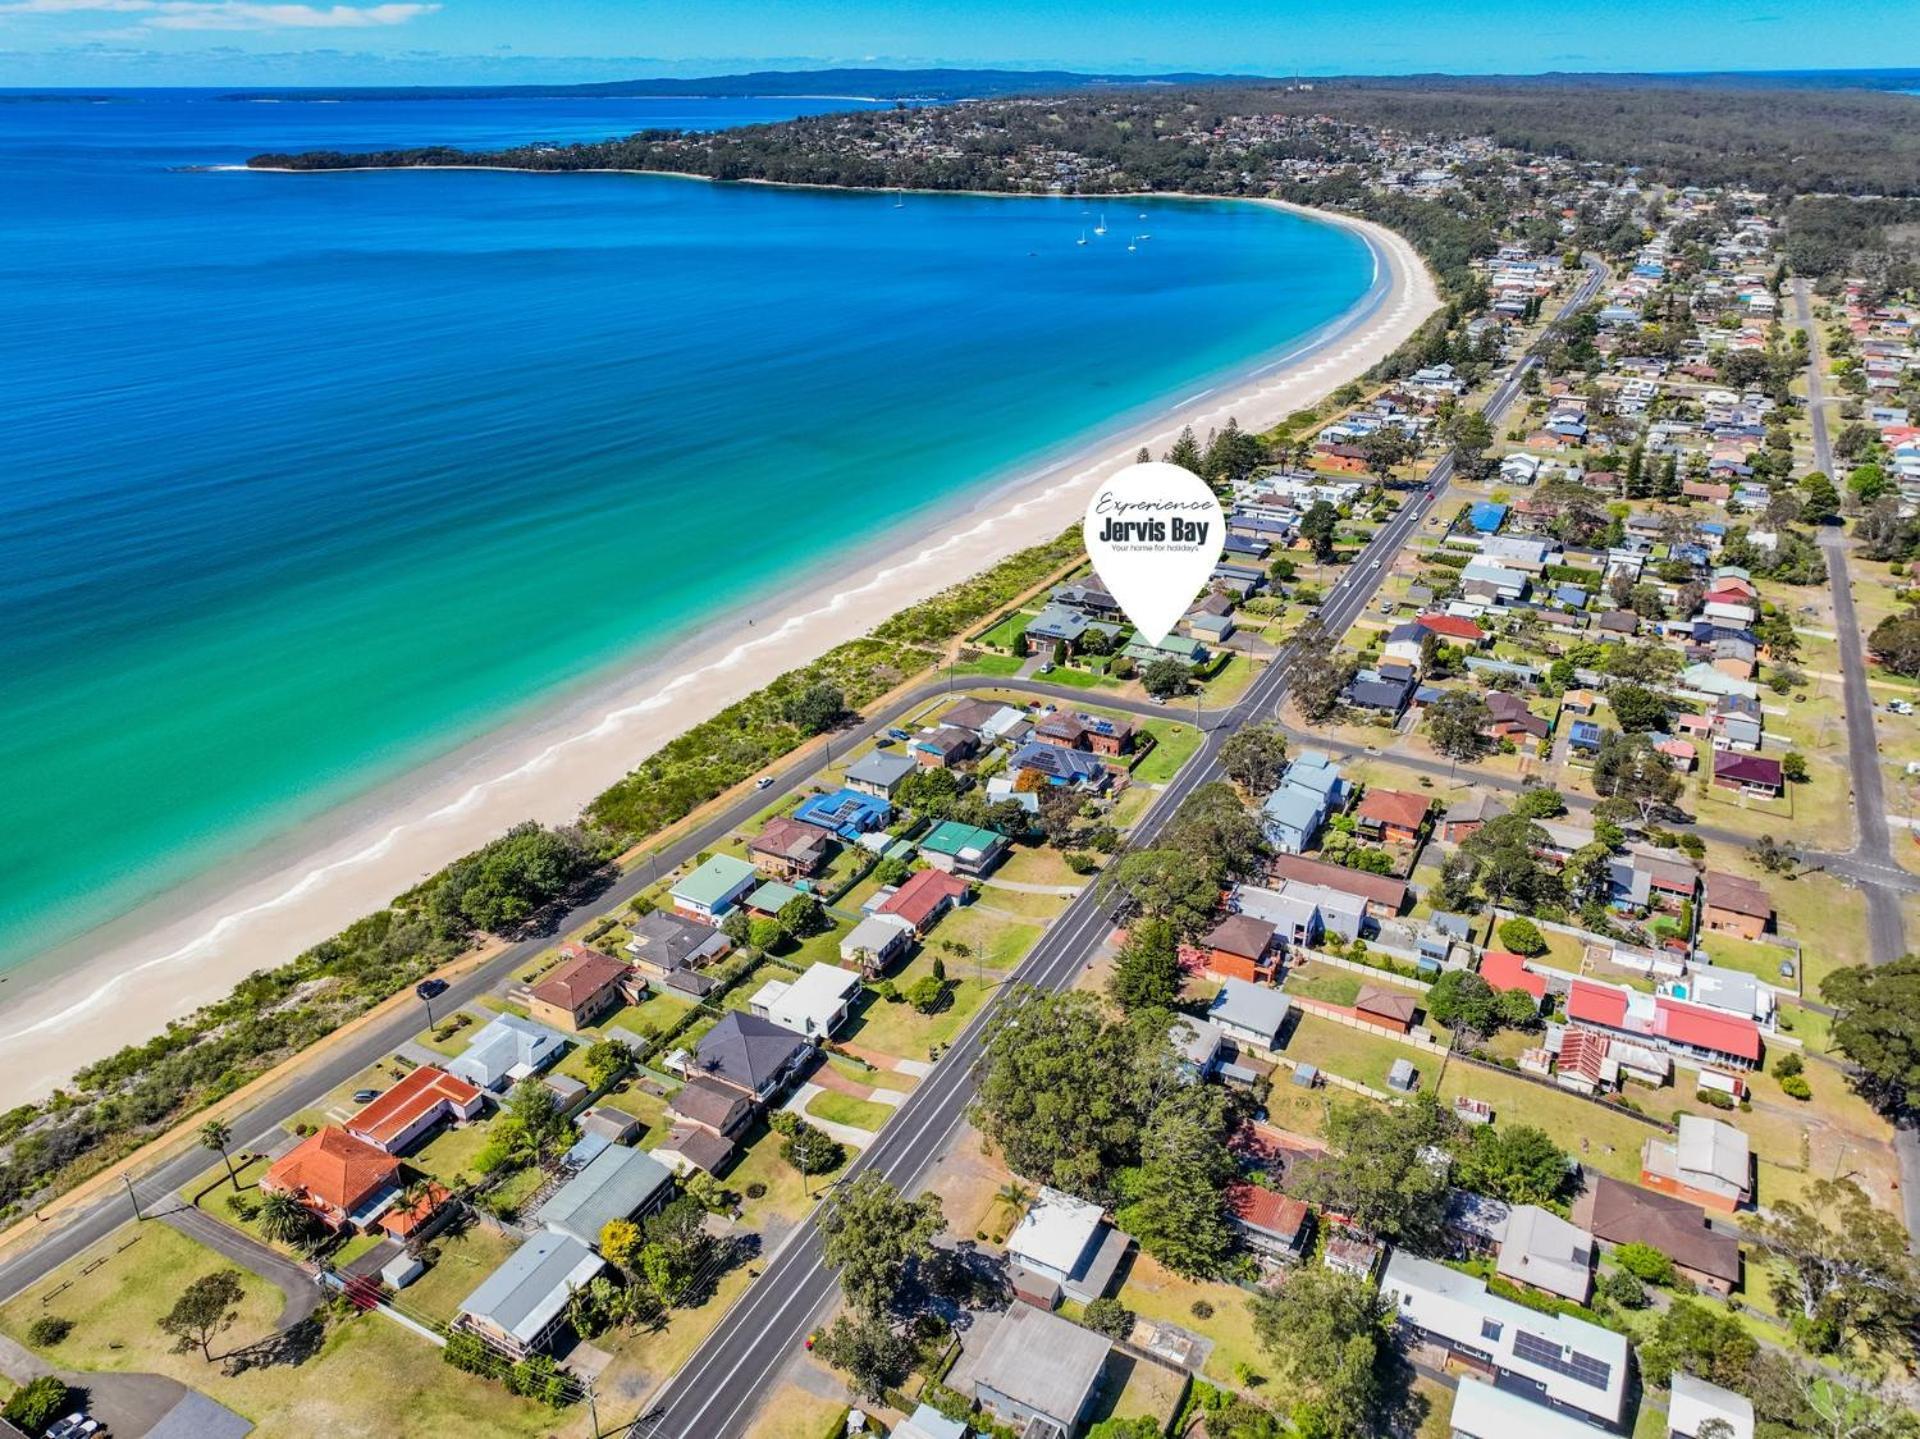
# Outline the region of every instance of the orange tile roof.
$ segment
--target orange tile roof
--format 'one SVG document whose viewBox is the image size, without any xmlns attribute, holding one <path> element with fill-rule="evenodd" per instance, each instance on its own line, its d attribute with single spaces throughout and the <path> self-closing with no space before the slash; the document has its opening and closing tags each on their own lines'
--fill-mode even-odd
<svg viewBox="0 0 1920 1439">
<path fill-rule="evenodd" d="M 1418 830 L 1430 807 L 1430 799 L 1425 795 L 1388 789 L 1371 788 L 1367 791 L 1358 807 L 1357 814 L 1361 820 L 1390 825 L 1407 830 Z"/>
<path fill-rule="evenodd" d="M 345 1128 L 358 1137 L 384 1148 L 394 1143 L 428 1113 L 446 1104 L 463 1110 L 481 1097 L 480 1089 L 434 1065 L 422 1065 L 346 1120 Z"/>
<path fill-rule="evenodd" d="M 557 1008 L 575 1011 L 608 987 L 626 976 L 629 966 L 603 953 L 579 944 L 569 943 L 560 949 L 568 961 L 532 990 L 534 997 Z"/>
<path fill-rule="evenodd" d="M 289 1193 L 337 1213 L 351 1213 L 381 1188 L 395 1181 L 400 1167 L 397 1160 L 338 1127 L 328 1126 L 302 1142 L 272 1166 L 262 1183 L 265 1188 Z"/>
</svg>

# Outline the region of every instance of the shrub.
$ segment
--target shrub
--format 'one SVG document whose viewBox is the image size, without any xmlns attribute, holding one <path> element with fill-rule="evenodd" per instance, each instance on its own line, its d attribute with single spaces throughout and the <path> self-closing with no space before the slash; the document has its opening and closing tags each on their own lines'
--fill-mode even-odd
<svg viewBox="0 0 1920 1439">
<path fill-rule="evenodd" d="M 748 1199 L 756 1200 L 765 1196 L 767 1192 L 767 1185 L 763 1182 L 755 1180 L 745 1186 L 745 1194 Z"/>
<path fill-rule="evenodd" d="M 1194 1301 L 1190 1311 L 1193 1317 L 1200 1320 L 1210 1319 L 1214 1313 L 1214 1308 L 1210 1302 L 1203 1299 Z"/>
<path fill-rule="evenodd" d="M 1097 865 L 1090 855 L 1080 852 L 1069 852 L 1063 856 L 1064 862 L 1073 873 L 1080 875 L 1087 875 L 1096 871 Z"/>
<path fill-rule="evenodd" d="M 1777 1079 L 1784 1080 L 1802 1074 L 1804 1067 L 1804 1060 L 1798 1052 L 1787 1051 L 1778 1058 L 1772 1067 L 1772 1073 Z"/>
<path fill-rule="evenodd" d="M 1780 1081 L 1782 1090 L 1785 1094 L 1799 1101 L 1809 1101 L 1812 1096 L 1812 1089 L 1807 1079 L 1803 1075 L 1796 1074 L 1788 1076 Z"/>
<path fill-rule="evenodd" d="M 1676 1277 L 1673 1262 L 1666 1254 L 1648 1245 L 1640 1243 L 1630 1243 L 1617 1247 L 1614 1258 L 1619 1267 L 1639 1280 L 1664 1286 L 1671 1285 Z"/>
<path fill-rule="evenodd" d="M 1516 917 L 1503 922 L 1499 927 L 1499 937 L 1503 946 L 1514 953 L 1529 957 L 1537 956 L 1547 952 L 1548 946 L 1539 928 L 1532 920 L 1522 917 Z"/>
<path fill-rule="evenodd" d="M 0 1411 L 0 1416 L 29 1433 L 39 1433 L 54 1422 L 68 1402 L 69 1390 L 66 1383 L 51 1375 L 36 1379 L 12 1395 Z"/>
<path fill-rule="evenodd" d="M 30 1344 L 39 1348 L 51 1347 L 63 1341 L 73 1329 L 73 1322 L 63 1317 L 51 1315 L 44 1315 L 35 1319 L 28 1328 L 27 1337 Z"/>
<path fill-rule="evenodd" d="M 1634 1310 L 1645 1308 L 1649 1300 L 1642 1282 L 1632 1274 L 1622 1270 L 1610 1270 L 1602 1277 L 1597 1286 L 1599 1295 L 1620 1308 Z"/>
<path fill-rule="evenodd" d="M 1113 1340 L 1123 1340 L 1131 1333 L 1135 1315 L 1115 1298 L 1102 1297 L 1092 1301 L 1087 1305 L 1084 1316 L 1087 1326 Z"/>
</svg>

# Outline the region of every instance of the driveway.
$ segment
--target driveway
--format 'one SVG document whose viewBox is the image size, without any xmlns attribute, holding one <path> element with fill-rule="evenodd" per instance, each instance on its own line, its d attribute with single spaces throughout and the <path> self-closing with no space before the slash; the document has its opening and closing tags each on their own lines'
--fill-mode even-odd
<svg viewBox="0 0 1920 1439">
<path fill-rule="evenodd" d="M 64 1370 L 50 1364 L 4 1335 L 0 1335 L 0 1373 L 21 1386 L 47 1374 L 55 1375 L 77 1392 L 75 1408 L 83 1406 L 117 1439 L 140 1439 L 154 1430 L 174 1409 L 190 1398 L 202 1398 L 177 1381 L 164 1376 L 138 1373 L 95 1373 Z"/>
<path fill-rule="evenodd" d="M 160 1216 L 161 1222 L 228 1259 L 245 1270 L 279 1287 L 285 1302 L 276 1327 L 284 1333 L 312 1315 L 322 1302 L 323 1294 L 308 1271 L 273 1250 L 195 1208 L 183 1206 Z"/>
</svg>

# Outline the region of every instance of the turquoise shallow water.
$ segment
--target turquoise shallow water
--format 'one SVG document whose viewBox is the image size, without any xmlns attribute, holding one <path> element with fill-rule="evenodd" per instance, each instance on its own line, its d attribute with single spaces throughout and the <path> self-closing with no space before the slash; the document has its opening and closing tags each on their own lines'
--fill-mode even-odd
<svg viewBox="0 0 1920 1439">
<path fill-rule="evenodd" d="M 1371 255 L 1348 233 L 1255 206 L 1138 202 L 1104 211 L 1072 201 L 788 192 L 645 177 L 432 172 L 289 176 L 181 171 L 270 149 L 584 137 L 659 124 L 726 125 L 798 112 L 796 102 L 494 101 L 266 105 L 172 92 L 0 107 L 0 620 L 0 965 L 16 963 L 483 732 L 522 706 L 698 628 L 717 609 L 787 589 L 916 512 L 947 504 L 1126 412 L 1194 388 L 1335 318 L 1369 288 Z"/>
</svg>

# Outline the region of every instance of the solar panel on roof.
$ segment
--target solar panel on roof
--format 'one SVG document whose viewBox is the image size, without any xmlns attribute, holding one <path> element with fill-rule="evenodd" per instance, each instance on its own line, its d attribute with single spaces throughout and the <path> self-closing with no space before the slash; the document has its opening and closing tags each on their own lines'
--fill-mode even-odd
<svg viewBox="0 0 1920 1439">
<path fill-rule="evenodd" d="M 1610 1387 L 1611 1365 L 1556 1343 L 1520 1328 L 1515 1334 L 1512 1351 L 1516 1357 L 1564 1375 L 1582 1383 L 1603 1391 Z"/>
</svg>

